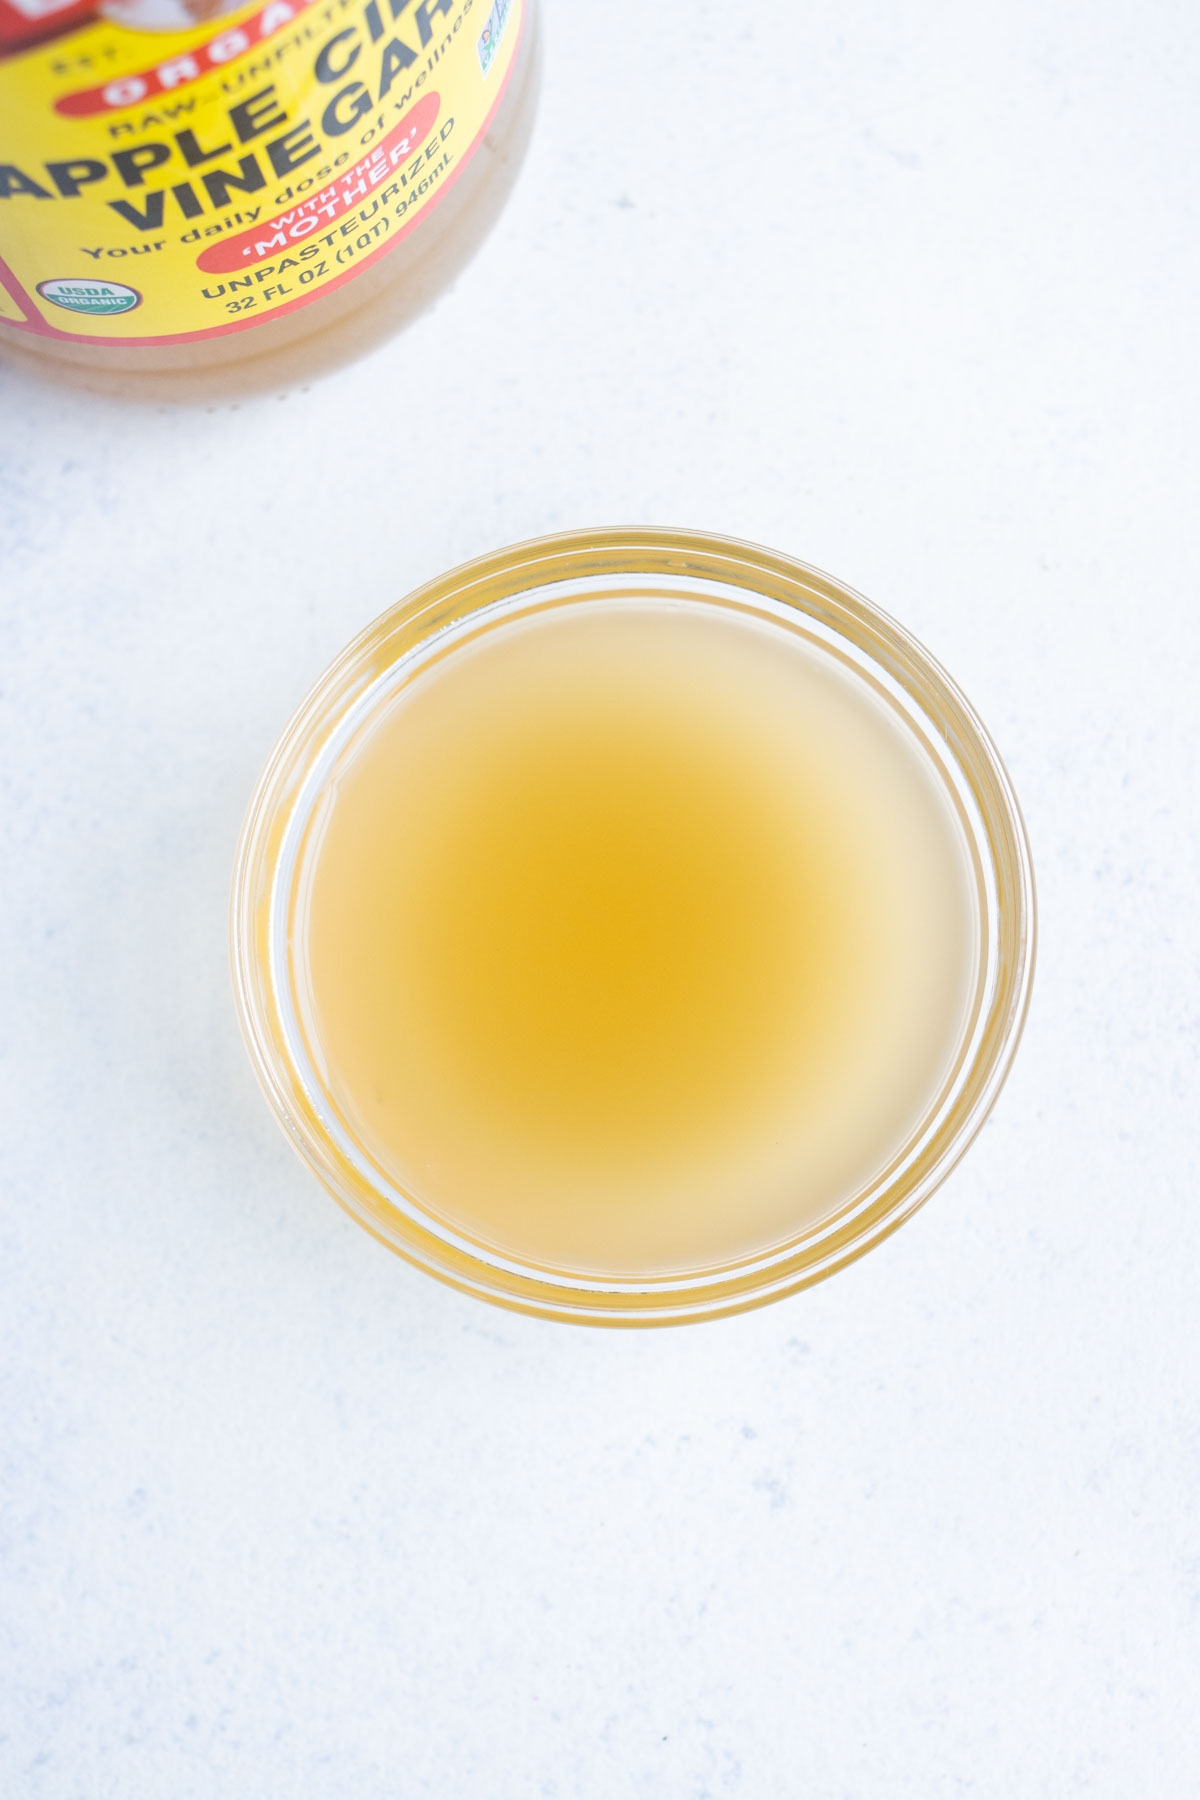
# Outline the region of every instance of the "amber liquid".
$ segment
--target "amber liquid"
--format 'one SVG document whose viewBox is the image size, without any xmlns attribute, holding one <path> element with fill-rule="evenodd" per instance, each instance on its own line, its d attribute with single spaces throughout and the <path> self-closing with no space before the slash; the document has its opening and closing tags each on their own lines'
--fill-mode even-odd
<svg viewBox="0 0 1200 1800">
<path fill-rule="evenodd" d="M 493 629 L 419 675 L 345 754 L 307 836 L 292 911 L 293 977 L 311 1055 L 343 1124 L 375 1166 L 436 1219 L 513 1257 L 595 1275 L 698 1269 L 764 1251 L 830 1214 L 888 1164 L 938 1095 L 964 1038 L 976 980 L 978 908 L 963 828 L 924 754 L 880 696 L 829 653 L 781 628 L 709 605 L 576 604 Z"/>
</svg>

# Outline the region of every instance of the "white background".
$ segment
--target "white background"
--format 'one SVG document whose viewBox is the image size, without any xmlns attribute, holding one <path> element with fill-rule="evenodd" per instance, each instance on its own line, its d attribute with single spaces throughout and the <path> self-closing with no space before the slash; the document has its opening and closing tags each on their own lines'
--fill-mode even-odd
<svg viewBox="0 0 1200 1800">
<path fill-rule="evenodd" d="M 456 288 L 400 340 L 310 390 L 205 411 L 120 407 L 1 372 L 3 1225 L 0 1791 L 16 1800 L 521 1800 L 890 1800 L 910 1796 L 1186 1796 L 1200 1791 L 1192 1702 L 1200 1637 L 1197 1106 L 1197 463 L 1196 6 L 1180 4 L 819 0 L 734 5 L 550 0 L 542 115 L 527 168 L 504 219 Z M 262 761 L 295 702 L 345 639 L 416 584 L 468 556 L 559 526 L 687 523 L 756 539 L 828 568 L 906 622 L 963 683 L 995 735 L 1025 805 L 1040 883 L 1042 949 L 1028 1033 L 992 1123 L 935 1201 L 885 1246 L 813 1292 L 732 1322 L 642 1335 L 560 1327 L 491 1310 L 410 1271 L 347 1220 L 294 1159 L 259 1095 L 237 1037 L 225 957 L 226 888 L 241 815 Z"/>
</svg>

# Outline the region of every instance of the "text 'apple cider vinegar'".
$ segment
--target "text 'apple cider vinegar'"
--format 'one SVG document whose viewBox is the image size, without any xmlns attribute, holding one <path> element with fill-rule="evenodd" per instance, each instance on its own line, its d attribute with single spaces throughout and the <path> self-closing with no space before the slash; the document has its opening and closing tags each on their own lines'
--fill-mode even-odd
<svg viewBox="0 0 1200 1800">
<path fill-rule="evenodd" d="M 257 0 L 232 8 L 218 0 L 0 0 L 0 349 L 114 391 L 187 395 L 269 385 L 342 362 L 406 322 L 446 285 L 481 240 L 511 186 L 530 132 L 536 91 L 534 0 Z"/>
</svg>

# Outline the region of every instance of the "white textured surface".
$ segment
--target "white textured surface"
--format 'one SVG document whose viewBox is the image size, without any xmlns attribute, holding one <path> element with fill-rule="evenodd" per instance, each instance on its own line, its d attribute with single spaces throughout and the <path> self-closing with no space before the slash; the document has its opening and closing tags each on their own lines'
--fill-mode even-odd
<svg viewBox="0 0 1200 1800">
<path fill-rule="evenodd" d="M 544 109 L 530 164 L 503 223 L 453 293 L 401 341 L 307 392 L 208 412 L 126 411 L 1 374 L 3 1131 L 0 1791 L 16 1800 L 722 1799 L 1188 1795 L 1200 1789 L 1192 1720 L 1200 1625 L 1197 1282 L 1197 487 L 1196 8 L 1185 4 L 848 5 L 550 4 Z M 998 738 L 1026 807 L 1040 878 L 1042 957 L 1028 1034 L 992 1124 L 934 1203 L 879 1251 L 812 1293 L 728 1324 L 638 1336 L 565 1329 L 488 1310 L 418 1276 L 351 1225 L 296 1163 L 259 1097 L 238 1040 L 225 965 L 225 891 L 240 815 L 264 755 L 300 693 L 352 631 L 420 580 L 474 553 L 560 525 L 687 522 L 768 542 L 830 569 L 907 622 L 958 676 Z"/>
</svg>

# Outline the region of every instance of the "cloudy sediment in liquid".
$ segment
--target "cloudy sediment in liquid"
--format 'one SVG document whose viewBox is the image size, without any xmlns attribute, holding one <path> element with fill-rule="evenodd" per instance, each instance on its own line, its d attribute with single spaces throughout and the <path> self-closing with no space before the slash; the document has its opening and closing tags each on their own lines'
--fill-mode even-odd
<svg viewBox="0 0 1200 1800">
<path fill-rule="evenodd" d="M 977 960 L 977 906 L 962 826 L 924 754 L 881 698 L 829 653 L 783 629 L 714 607 L 582 603 L 495 628 L 417 677 L 343 758 L 301 861 L 292 922 L 294 977 L 310 1049 L 345 1126 L 371 1157 L 435 1218 L 514 1257 L 596 1275 L 695 1269 L 758 1253 L 824 1217 L 885 1165 L 922 1117 L 949 1071 L 967 1022 Z"/>
</svg>

